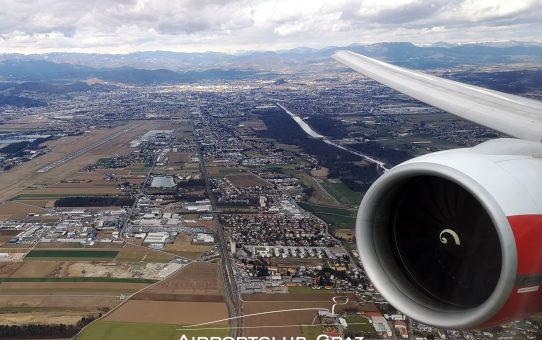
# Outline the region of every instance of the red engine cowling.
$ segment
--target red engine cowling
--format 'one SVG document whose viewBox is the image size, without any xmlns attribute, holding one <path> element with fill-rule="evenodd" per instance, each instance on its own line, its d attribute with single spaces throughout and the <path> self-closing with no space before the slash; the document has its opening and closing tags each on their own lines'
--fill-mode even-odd
<svg viewBox="0 0 542 340">
<path fill-rule="evenodd" d="M 463 329 L 482 328 L 518 319 L 542 310 L 542 144 L 510 139 L 500 139 L 481 144 L 473 148 L 439 152 L 416 158 L 394 168 L 381 177 L 365 195 L 358 212 L 356 232 L 358 249 L 365 270 L 379 292 L 395 307 L 412 318 L 426 324 L 448 329 Z"/>
</svg>

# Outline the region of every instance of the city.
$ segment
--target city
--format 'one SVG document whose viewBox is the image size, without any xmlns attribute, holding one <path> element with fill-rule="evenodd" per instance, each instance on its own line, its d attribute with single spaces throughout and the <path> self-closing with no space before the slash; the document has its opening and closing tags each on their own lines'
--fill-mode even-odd
<svg viewBox="0 0 542 340">
<path fill-rule="evenodd" d="M 271 336 L 363 336 L 367 338 L 466 339 L 536 339 L 542 331 L 539 317 L 480 331 L 456 331 L 439 329 L 416 322 L 395 309 L 375 289 L 361 265 L 354 232 L 357 208 L 365 191 L 385 170 L 413 157 L 435 151 L 475 145 L 500 134 L 422 104 L 337 66 L 335 71 L 285 73 L 278 78 L 203 81 L 196 85 L 124 85 L 93 81 L 66 88 L 44 84 L 23 90 L 35 102 L 3 106 L 0 124 L 0 242 L 0 305 L 3 320 L 19 328 L 11 330 L 14 338 L 31 331 L 24 327 L 33 323 L 56 338 L 69 338 L 83 330 L 76 339 L 91 339 L 109 326 L 126 333 L 132 323 L 164 331 L 190 334 L 191 325 L 219 320 L 217 327 L 206 330 L 204 335 Z M 460 68 L 446 71 L 449 76 L 461 78 L 467 71 Z M 22 85 L 6 83 L 4 93 L 15 93 Z M 539 90 L 529 88 L 522 94 L 541 99 Z M 285 311 L 265 318 L 256 315 L 279 310 Z M 300 122 L 305 123 L 318 136 L 310 135 Z M 482 73 L 476 80 L 480 82 L 493 73 Z"/>
</svg>

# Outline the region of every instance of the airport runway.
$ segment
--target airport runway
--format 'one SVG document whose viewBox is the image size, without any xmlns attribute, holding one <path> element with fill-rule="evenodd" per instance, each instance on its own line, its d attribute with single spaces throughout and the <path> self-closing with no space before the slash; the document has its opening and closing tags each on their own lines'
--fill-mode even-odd
<svg viewBox="0 0 542 340">
<path fill-rule="evenodd" d="M 124 129 L 113 134 L 95 143 L 85 147 L 67 156 L 62 159 L 48 165 L 36 171 L 39 173 L 43 173 L 47 172 L 72 160 L 110 141 L 128 132 L 137 127 L 138 126 L 134 126 L 129 129 Z"/>
</svg>

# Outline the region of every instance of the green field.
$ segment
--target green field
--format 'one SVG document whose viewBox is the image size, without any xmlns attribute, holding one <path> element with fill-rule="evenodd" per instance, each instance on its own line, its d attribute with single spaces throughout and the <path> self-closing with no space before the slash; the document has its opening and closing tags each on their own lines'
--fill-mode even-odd
<svg viewBox="0 0 542 340">
<path fill-rule="evenodd" d="M 337 228 L 344 229 L 351 229 L 355 228 L 356 216 L 351 212 L 345 209 L 335 208 L 323 206 L 315 205 L 304 202 L 298 202 L 300 207 L 305 210 L 313 213 L 327 223 Z"/>
<path fill-rule="evenodd" d="M 96 164 L 101 165 L 105 165 L 112 159 L 110 158 L 100 158 L 96 163 Z"/>
<path fill-rule="evenodd" d="M 345 318 L 346 321 L 348 325 L 348 330 L 352 332 L 353 334 L 358 335 L 366 335 L 372 333 L 374 330 L 368 319 L 362 316 L 358 315 L 350 315 Z"/>
<path fill-rule="evenodd" d="M 299 328 L 301 328 L 301 332 L 303 337 L 308 340 L 316 340 L 322 333 L 323 335 L 323 330 L 322 326 L 318 325 L 304 325 Z"/>
<path fill-rule="evenodd" d="M 325 190 L 337 200 L 344 204 L 358 206 L 360 203 L 362 198 L 362 194 L 358 192 L 353 191 L 341 182 L 334 183 L 328 180 L 324 180 L 321 184 Z"/>
<path fill-rule="evenodd" d="M 86 250 L 33 250 L 28 253 L 25 258 L 33 259 L 36 258 L 45 258 L 49 259 L 54 258 L 56 259 L 63 258 L 88 259 L 113 259 L 118 255 L 119 251 L 114 251 L 106 250 L 108 251 Z"/>
<path fill-rule="evenodd" d="M 0 282 L 46 282 L 96 282 L 119 283 L 142 283 L 151 284 L 157 282 L 158 280 L 147 279 L 137 278 L 122 278 L 100 277 L 44 277 L 38 278 L 24 277 L 22 278 L 11 277 L 7 278 L 0 278 Z"/>
<path fill-rule="evenodd" d="M 304 294 L 336 294 L 336 290 L 332 289 L 313 289 L 310 287 L 302 287 L 292 286 L 287 288 L 289 293 Z"/>
<path fill-rule="evenodd" d="M 90 325 L 74 338 L 74 340 L 102 340 L 106 339 L 117 340 L 179 340 L 183 334 L 189 339 L 192 337 L 224 337 L 229 335 L 229 329 L 224 329 L 188 330 L 180 330 L 182 325 L 161 324 L 149 323 L 144 324 L 140 323 L 118 322 L 98 320 Z"/>
</svg>

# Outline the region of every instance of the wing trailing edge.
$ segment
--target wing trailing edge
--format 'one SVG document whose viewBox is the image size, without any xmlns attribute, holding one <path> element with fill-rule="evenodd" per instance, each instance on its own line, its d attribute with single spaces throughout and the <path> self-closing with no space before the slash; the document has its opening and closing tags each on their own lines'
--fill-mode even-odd
<svg viewBox="0 0 542 340">
<path fill-rule="evenodd" d="M 411 97 L 460 117 L 520 139 L 542 142 L 542 102 L 522 97 L 458 82 L 407 69 L 393 65 L 348 51 L 340 51 L 333 55 L 334 59 L 364 75 Z"/>
</svg>

